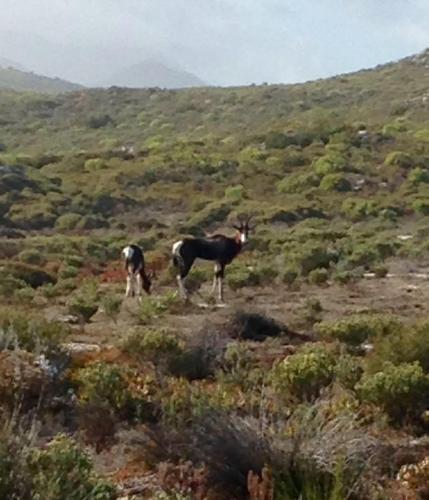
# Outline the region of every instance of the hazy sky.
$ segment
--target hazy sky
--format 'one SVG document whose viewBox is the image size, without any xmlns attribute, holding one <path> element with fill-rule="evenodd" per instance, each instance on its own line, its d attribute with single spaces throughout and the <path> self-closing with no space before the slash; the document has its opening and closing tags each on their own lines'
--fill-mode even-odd
<svg viewBox="0 0 429 500">
<path fill-rule="evenodd" d="M 160 57 L 194 73 L 210 84 L 223 85 L 269 82 L 288 82 L 301 81 L 372 66 L 417 52 L 429 46 L 429 0 L 103 0 L 0 0 L 0 56 L 16 60 L 32 70 L 65 77 L 86 83 L 98 80 L 126 65 L 136 63 L 149 55 Z"/>
</svg>

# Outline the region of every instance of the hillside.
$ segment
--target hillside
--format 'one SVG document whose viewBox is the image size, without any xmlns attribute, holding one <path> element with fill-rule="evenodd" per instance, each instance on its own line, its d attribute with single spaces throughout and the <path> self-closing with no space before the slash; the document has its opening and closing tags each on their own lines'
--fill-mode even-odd
<svg viewBox="0 0 429 500">
<path fill-rule="evenodd" d="M 156 60 L 149 59 L 139 64 L 123 68 L 119 71 L 113 74 L 104 84 L 104 85 L 134 88 L 141 88 L 158 87 L 168 89 L 175 89 L 193 87 L 200 87 L 204 86 L 204 82 L 194 75 L 181 69 L 174 69 Z"/>
<path fill-rule="evenodd" d="M 25 68 L 20 64 L 15 61 L 8 59 L 9 58 L 0 57 L 0 67 L 3 68 L 11 68 L 11 67 L 18 70 L 25 71 Z"/>
<path fill-rule="evenodd" d="M 0 481 L 5 498 L 66 498 L 80 486 L 76 499 L 101 498 L 251 500 L 270 499 L 391 500 L 418 499 L 427 497 L 429 381 L 429 113 L 428 50 L 418 55 L 372 69 L 303 84 L 173 90 L 151 89 L 84 89 L 56 96 L 0 90 L 0 367 L 1 381 Z M 184 235 L 232 234 L 238 217 L 251 214 L 256 225 L 238 257 L 225 270 L 225 306 L 212 297 L 213 262 L 196 261 L 187 281 L 192 300 L 185 304 L 177 294 L 176 271 L 171 262 L 171 245 Z M 148 271 L 155 271 L 150 297 L 124 299 L 125 279 L 120 250 L 131 241 L 142 246 Z"/>
<path fill-rule="evenodd" d="M 9 89 L 17 91 L 29 91 L 53 94 L 78 90 L 82 86 L 57 78 L 50 78 L 21 70 L 12 65 L 5 66 L 5 62 L 3 63 L 0 59 L 0 89 Z"/>
</svg>

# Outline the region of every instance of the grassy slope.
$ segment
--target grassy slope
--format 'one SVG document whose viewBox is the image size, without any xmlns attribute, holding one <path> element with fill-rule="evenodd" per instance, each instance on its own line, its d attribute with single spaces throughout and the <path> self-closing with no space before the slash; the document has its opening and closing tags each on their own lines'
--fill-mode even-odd
<svg viewBox="0 0 429 500">
<path fill-rule="evenodd" d="M 78 90 L 82 86 L 57 78 L 51 78 L 24 71 L 9 67 L 10 68 L 0 68 L 0 89 L 12 89 L 18 91 L 27 91 L 49 93 L 57 94 L 58 93 Z"/>
</svg>

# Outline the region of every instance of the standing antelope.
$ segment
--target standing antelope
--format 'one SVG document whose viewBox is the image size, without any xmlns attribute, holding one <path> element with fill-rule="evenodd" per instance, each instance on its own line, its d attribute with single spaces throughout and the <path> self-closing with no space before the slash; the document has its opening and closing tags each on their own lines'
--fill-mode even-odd
<svg viewBox="0 0 429 500">
<path fill-rule="evenodd" d="M 179 273 L 177 279 L 180 293 L 186 301 L 188 298 L 188 294 L 184 284 L 184 281 L 190 270 L 196 258 L 215 262 L 213 287 L 212 293 L 216 292 L 216 286 L 218 283 L 218 300 L 223 303 L 223 281 L 226 265 L 230 264 L 235 257 L 241 252 L 243 244 L 247 243 L 249 232 L 255 228 L 250 226 L 250 216 L 245 220 L 239 219 L 239 225 L 232 225 L 237 231 L 236 237 L 229 237 L 219 234 L 201 238 L 188 237 L 174 243 L 172 250 L 173 260 L 174 265 L 178 268 Z"/>
<path fill-rule="evenodd" d="M 144 255 L 142 249 L 136 245 L 132 244 L 125 247 L 122 251 L 122 255 L 127 273 L 127 284 L 125 297 L 128 297 L 136 295 L 141 299 L 142 287 L 148 295 L 150 294 L 151 282 L 153 275 L 152 273 L 146 273 Z"/>
</svg>

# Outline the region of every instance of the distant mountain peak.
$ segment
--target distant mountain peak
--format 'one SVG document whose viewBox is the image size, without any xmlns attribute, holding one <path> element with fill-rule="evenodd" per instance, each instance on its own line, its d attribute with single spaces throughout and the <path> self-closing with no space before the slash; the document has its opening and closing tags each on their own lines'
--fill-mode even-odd
<svg viewBox="0 0 429 500">
<path fill-rule="evenodd" d="M 140 63 L 132 65 L 114 73 L 107 81 L 107 85 L 111 85 L 135 88 L 156 87 L 167 88 L 171 89 L 178 88 L 197 87 L 207 85 L 199 78 L 193 74 L 180 68 L 175 68 L 154 58 L 147 58 Z"/>
</svg>

